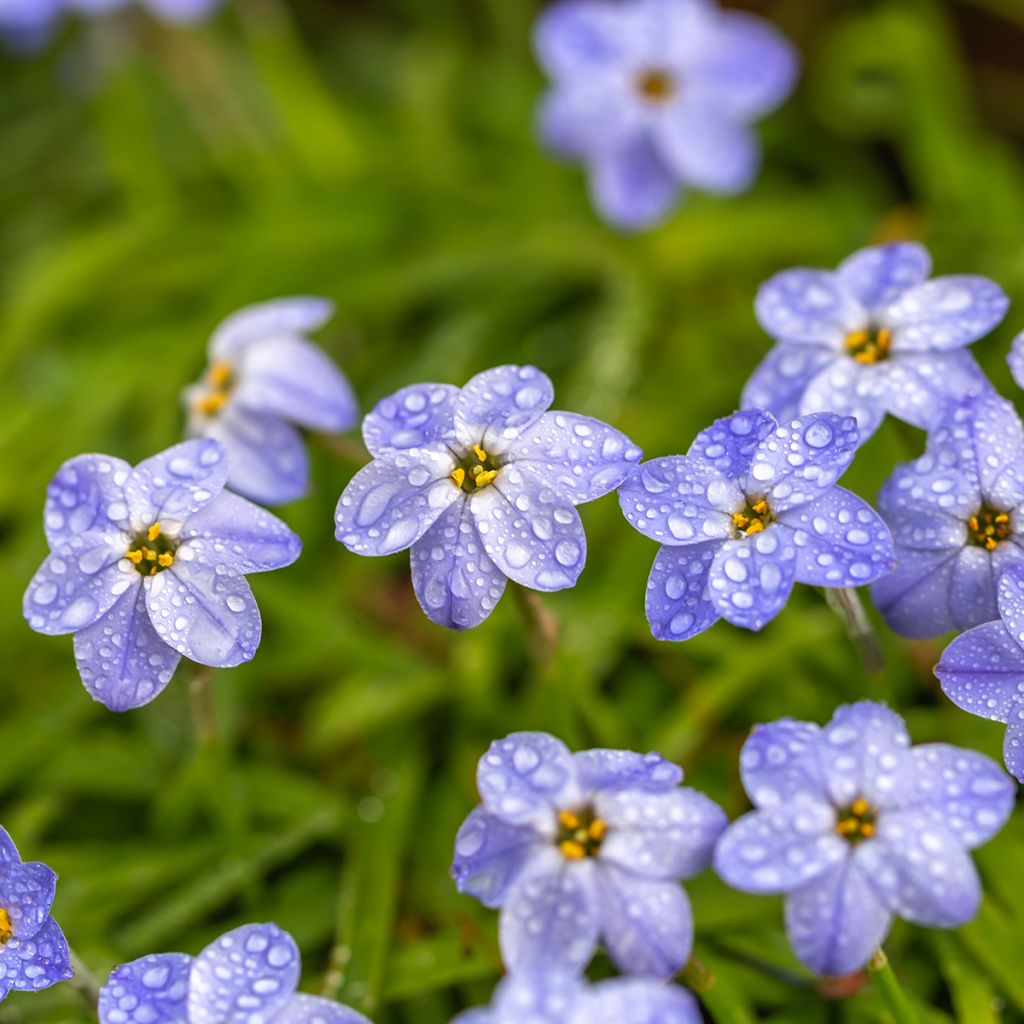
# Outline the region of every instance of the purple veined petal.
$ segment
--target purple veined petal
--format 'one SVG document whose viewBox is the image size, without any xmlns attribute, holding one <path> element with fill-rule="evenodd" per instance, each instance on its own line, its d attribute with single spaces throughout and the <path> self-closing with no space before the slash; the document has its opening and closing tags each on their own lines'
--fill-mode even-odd
<svg viewBox="0 0 1024 1024">
<path fill-rule="evenodd" d="M 257 414 L 287 420 L 312 430 L 339 432 L 353 427 L 357 418 L 357 403 L 350 384 L 331 358 L 321 348 L 301 337 L 271 336 L 253 342 L 240 353 L 237 362 L 237 384 L 231 395 L 231 401 Z"/>
<path fill-rule="evenodd" d="M 597 945 L 599 932 L 599 907 L 593 861 L 569 862 L 552 846 L 537 853 L 508 891 L 499 921 L 499 940 L 505 965 L 512 972 L 538 970 L 581 970 L 590 960 Z"/>
<path fill-rule="evenodd" d="M 817 746 L 817 751 L 829 792 L 836 806 L 845 806 L 857 799 L 865 799 L 875 807 L 899 806 L 913 785 L 913 761 L 909 750 L 910 740 L 903 719 L 884 705 L 869 700 L 839 707 L 828 724 L 823 727 Z"/>
<path fill-rule="evenodd" d="M 895 570 L 875 582 L 871 590 L 873 601 L 889 627 L 902 636 L 921 638 L 938 636 L 958 627 L 957 614 L 950 601 L 952 582 L 961 549 L 917 552 L 897 548 L 897 564 Z"/>
<path fill-rule="evenodd" d="M 749 128 L 726 118 L 718 111 L 684 102 L 657 120 L 653 130 L 657 151 L 677 179 L 700 190 L 723 195 L 734 195 L 749 189 L 760 168 L 761 158 L 758 142 Z"/>
<path fill-rule="evenodd" d="M 950 578 L 949 601 L 960 629 L 995 620 L 999 614 L 996 598 L 997 582 L 1002 571 L 1024 560 L 1024 551 L 1015 543 L 1004 544 L 991 552 L 973 545 L 965 546 L 957 558 Z"/>
<path fill-rule="evenodd" d="M 37 991 L 69 979 L 73 976 L 67 942 L 60 928 L 52 918 L 48 918 L 33 938 L 12 938 L 0 952 L 0 992 L 6 993 L 11 990 L 24 991 Z"/>
<path fill-rule="evenodd" d="M 22 863 L 20 855 L 15 844 L 6 830 L 0 827 L 0 865 L 18 864 Z"/>
<path fill-rule="evenodd" d="M 959 837 L 923 809 L 901 809 L 888 812 L 878 817 L 876 837 L 859 845 L 856 855 L 865 875 L 881 901 L 895 914 L 915 924 L 937 927 L 954 927 L 965 923 L 976 915 L 981 899 L 980 883 L 972 860 Z"/>
<path fill-rule="evenodd" d="M 98 1013 L 100 1024 L 188 1024 L 188 1005 L 189 977 L 193 959 L 179 952 L 146 956 L 115 968 L 100 992 Z"/>
<path fill-rule="evenodd" d="M 641 113 L 632 102 L 619 79 L 588 78 L 557 85 L 541 99 L 536 116 L 536 133 L 545 148 L 557 156 L 568 159 L 582 160 L 627 143 L 637 132 L 641 119 Z"/>
<path fill-rule="evenodd" d="M 1017 563 L 1008 566 L 999 578 L 997 589 L 997 600 L 999 615 L 1008 631 L 1018 643 L 1024 646 L 1024 565 Z"/>
<path fill-rule="evenodd" d="M 296 297 L 279 299 L 247 307 L 229 316 L 217 327 L 211 340 L 209 351 L 213 359 L 225 359 L 232 357 L 252 342 L 274 335 L 293 334 L 303 334 L 318 329 L 333 315 L 334 307 L 330 300 L 308 297 Z"/>
<path fill-rule="evenodd" d="M 817 724 L 781 719 L 768 724 L 756 725 L 742 748 L 740 759 L 740 769 L 744 787 L 752 803 L 762 809 L 791 806 L 797 802 L 828 802 L 828 790 L 817 756 L 816 747 L 821 731 Z"/>
<path fill-rule="evenodd" d="M 171 567 L 146 580 L 146 602 L 152 625 L 161 640 L 180 654 L 203 665 L 218 667 L 231 667 L 252 659 L 259 644 L 261 632 L 261 618 L 254 596 L 245 578 L 221 570 L 219 566 L 196 561 L 186 562 L 178 558 Z"/>
<path fill-rule="evenodd" d="M 702 1018 L 697 1002 L 689 992 L 676 985 L 664 984 L 650 978 L 615 978 L 596 984 L 587 997 L 578 1024 L 701 1024 Z"/>
<path fill-rule="evenodd" d="M 594 873 L 603 943 L 614 964 L 622 973 L 647 975 L 667 979 L 683 967 L 692 952 L 693 934 L 692 913 L 687 895 L 677 882 L 638 877 L 601 859 Z"/>
<path fill-rule="evenodd" d="M 64 463 L 48 485 L 44 517 L 45 532 L 52 550 L 83 534 L 98 532 L 116 539 L 130 528 L 128 506 L 123 487 L 131 474 L 131 466 L 122 460 L 104 455 L 80 455 Z"/>
<path fill-rule="evenodd" d="M 946 696 L 961 709 L 980 717 L 1006 723 L 1021 699 L 1021 687 L 1024 683 L 1024 650 L 1001 621 L 993 621 L 975 627 L 955 638 L 945 649 L 934 671 Z"/>
<path fill-rule="evenodd" d="M 764 441 L 775 433 L 778 428 L 778 423 L 772 414 L 762 409 L 745 409 L 715 421 L 712 425 L 698 434 L 691 445 L 686 457 L 704 463 L 726 479 L 732 481 L 748 472 L 755 453 Z M 737 488 L 724 502 L 715 495 L 709 495 L 715 507 L 732 510 L 737 500 L 743 499 Z"/>
<path fill-rule="evenodd" d="M 207 438 L 198 438 L 182 442 L 137 465 L 126 482 L 125 489 L 133 524 L 140 530 L 160 521 L 180 523 L 212 501 L 224 488 L 228 475 L 228 452 L 217 441 Z"/>
<path fill-rule="evenodd" d="M 708 573 L 715 556 L 721 545 L 722 541 L 710 541 L 700 544 L 677 546 L 662 546 L 658 551 L 649 576 L 646 590 L 645 609 L 652 634 L 656 639 L 668 641 L 682 641 L 690 639 L 712 626 L 721 616 L 709 598 L 707 590 Z"/>
<path fill-rule="evenodd" d="M 532 825 L 542 833 L 554 835 L 557 807 L 567 806 L 579 797 L 574 759 L 567 747 L 555 737 L 543 732 L 518 732 L 493 742 L 479 762 L 477 773 L 477 785 L 485 808 L 496 817 L 511 825 Z"/>
<path fill-rule="evenodd" d="M 230 402 L 223 412 L 202 423 L 197 432 L 218 441 L 228 453 L 229 469 L 228 485 L 231 489 L 260 504 L 277 505 L 299 499 L 306 494 L 309 480 L 308 454 L 301 434 L 295 427 L 276 418 L 253 414 Z"/>
<path fill-rule="evenodd" d="M 656 753 L 640 754 L 630 751 L 597 748 L 572 754 L 579 788 L 582 794 L 594 794 L 600 791 L 609 792 L 620 791 L 658 793 L 673 789 L 680 784 L 683 778 L 683 770 Z"/>
<path fill-rule="evenodd" d="M 438 442 L 455 441 L 454 403 L 460 390 L 452 385 L 427 383 L 406 387 L 380 400 L 363 421 L 362 430 L 364 443 L 375 458 L 389 451 L 426 447 Z"/>
<path fill-rule="evenodd" d="M 748 497 L 763 496 L 767 498 L 771 511 L 775 516 L 825 496 L 849 465 L 857 449 L 859 437 L 856 421 L 849 417 L 842 417 L 828 413 L 810 414 L 786 424 L 780 424 L 777 431 L 763 441 L 754 454 L 749 471 L 741 485 Z"/>
<path fill-rule="evenodd" d="M 114 606 L 94 624 L 76 633 L 74 643 L 76 665 L 88 694 L 111 710 L 119 712 L 143 706 L 157 697 L 170 681 L 182 656 L 166 644 L 153 627 L 147 607 L 145 590 L 141 575 L 137 583 L 122 595 Z"/>
<path fill-rule="evenodd" d="M 534 48 L 539 63 L 546 73 L 556 80 L 563 81 L 599 76 L 617 68 L 624 57 L 622 27 L 628 13 L 603 0 L 561 0 L 545 10 L 538 19 L 534 31 Z"/>
<path fill-rule="evenodd" d="M 186 25 L 191 25 L 200 21 L 221 5 L 222 0 L 145 0 L 145 5 L 158 17 L 166 21 Z"/>
<path fill-rule="evenodd" d="M 794 585 L 797 559 L 792 532 L 772 523 L 763 532 L 738 540 L 727 541 L 718 549 L 709 571 L 708 593 L 718 613 L 732 624 L 757 631 L 778 614 L 786 603 Z"/>
<path fill-rule="evenodd" d="M 649 793 L 627 790 L 598 793 L 593 804 L 598 817 L 606 823 L 608 830 L 600 849 L 600 863 L 614 865 L 626 872 L 649 879 L 678 880 L 691 878 L 711 865 L 713 847 L 728 823 L 725 813 L 714 801 L 693 789 L 676 788 L 665 792 Z"/>
<path fill-rule="evenodd" d="M 454 423 L 458 438 L 466 446 L 480 444 L 487 452 L 504 454 L 510 442 L 535 423 L 550 406 L 554 396 L 553 384 L 545 373 L 532 366 L 503 365 L 477 374 L 460 391 L 454 401 Z"/>
<path fill-rule="evenodd" d="M 743 507 L 744 497 L 737 485 L 705 462 L 688 455 L 657 458 L 644 463 L 623 482 L 618 491 L 620 506 L 627 521 L 642 534 L 666 545 L 701 545 L 709 541 L 720 541 L 733 536 L 732 514 Z"/>
<path fill-rule="evenodd" d="M 411 567 L 413 588 L 422 609 L 431 621 L 447 628 L 462 630 L 475 627 L 485 620 L 495 608 L 505 589 L 507 577 L 486 554 L 466 501 L 460 500 L 450 505 L 420 539 L 411 547 Z"/>
<path fill-rule="evenodd" d="M 872 317 L 894 303 L 907 291 L 925 282 L 931 272 L 932 262 L 928 249 L 916 242 L 898 242 L 861 249 L 842 262 L 837 269 L 836 275 L 842 286 L 855 296 Z"/>
<path fill-rule="evenodd" d="M 781 521 L 794 530 L 797 553 L 796 577 L 801 583 L 829 587 L 856 587 L 870 583 L 891 571 L 895 561 L 892 539 L 887 526 L 873 509 L 862 499 L 841 487 L 836 486 L 810 503 L 781 514 Z"/>
<path fill-rule="evenodd" d="M 789 892 L 803 887 L 828 874 L 848 857 L 850 846 L 835 830 L 836 810 L 826 803 L 806 800 L 789 805 L 776 805 L 749 813 L 732 823 L 719 840 L 714 853 L 714 869 L 728 885 L 743 891 L 764 894 Z"/>
<path fill-rule="evenodd" d="M 870 887 L 855 856 L 851 856 L 808 885 L 789 894 L 786 900 L 785 912 L 787 933 L 796 954 L 811 970 L 824 975 L 846 975 L 862 968 L 885 939 L 891 926 L 892 916 Z"/>
<path fill-rule="evenodd" d="M 864 365 L 845 357 L 836 357 L 824 366 L 809 381 L 800 400 L 800 416 L 828 413 L 854 418 L 857 423 L 859 445 L 863 445 L 875 432 L 884 418 L 887 410 L 886 375 L 892 372 L 893 360 L 873 365 Z"/>
<path fill-rule="evenodd" d="M 840 357 L 830 350 L 813 346 L 782 343 L 772 348 L 748 380 L 743 391 L 741 404 L 744 409 L 764 409 L 769 411 L 781 422 L 793 420 L 799 416 L 802 397 L 810 381 L 826 366 Z"/>
<path fill-rule="evenodd" d="M 547 481 L 550 486 L 567 496 L 577 505 L 594 500 L 616 489 L 629 475 L 642 457 L 642 451 L 624 434 L 599 420 L 572 413 L 556 411 L 546 413 L 521 433 L 508 452 L 509 463 L 527 465 Z"/>
<path fill-rule="evenodd" d="M 892 351 L 940 352 L 968 345 L 992 331 L 1004 318 L 1009 306 L 1009 298 L 996 283 L 984 277 L 969 275 L 954 275 L 932 279 L 902 294 L 884 313 L 885 325 L 893 329 Z"/>
<path fill-rule="evenodd" d="M 254 1016 L 271 1021 L 283 1009 L 294 992 L 299 978 L 300 966 L 299 950 L 291 936 L 274 924 L 250 924 L 229 931 L 209 945 L 196 957 L 192 967 L 188 1002 L 188 1024 L 250 1024 Z"/>
<path fill-rule="evenodd" d="M 586 537 L 581 519 L 572 502 L 551 488 L 540 475 L 522 465 L 514 464 L 502 469 L 493 484 L 476 492 L 467 503 L 487 555 L 506 576 L 523 586 L 542 591 L 557 591 L 574 585 L 584 567 L 586 558 Z"/>
<path fill-rule="evenodd" d="M 1024 388 L 1024 330 L 1014 338 L 1007 356 L 1007 362 L 1014 380 L 1020 388 Z"/>
<path fill-rule="evenodd" d="M 574 972 L 560 967 L 551 970 L 542 966 L 538 969 L 507 974 L 497 985 L 489 1010 L 469 1011 L 482 1014 L 481 1018 L 463 1015 L 457 1018 L 459 1024 L 522 1024 L 527 1020 L 531 1024 L 577 1024 L 578 1011 L 587 1006 L 590 990 L 586 982 Z"/>
<path fill-rule="evenodd" d="M 359 471 L 346 487 L 337 504 L 335 516 L 336 538 L 350 550 L 360 555 L 381 556 L 404 550 L 420 539 L 450 505 L 465 495 L 450 477 L 456 463 L 448 450 L 416 449 L 405 452 L 390 452 L 379 457 Z"/>
<path fill-rule="evenodd" d="M 985 504 L 1007 511 L 1024 502 L 1024 426 L 1014 406 L 989 388 L 962 401 L 942 420 L 950 435 L 950 443 L 964 445 L 965 441 L 971 445 L 976 475 Z"/>
<path fill-rule="evenodd" d="M 273 570 L 292 564 L 298 557 L 302 548 L 302 541 L 285 523 L 261 507 L 226 490 L 188 520 L 181 534 L 181 544 L 176 557 L 224 565 L 237 575 Z"/>
<path fill-rule="evenodd" d="M 481 806 L 474 809 L 460 828 L 455 841 L 455 853 L 451 873 L 459 892 L 473 896 L 486 906 L 492 908 L 501 906 L 510 886 L 520 874 L 532 854 L 544 842 L 532 828 L 507 824 Z"/>
<path fill-rule="evenodd" d="M 1020 782 L 1024 781 L 1024 701 L 1017 699 L 1012 705 L 1007 716 L 1007 726 L 1004 738 L 1004 761 L 1011 774 Z"/>
<path fill-rule="evenodd" d="M 790 269 L 777 274 L 762 285 L 757 294 L 755 312 L 762 327 L 771 336 L 783 342 L 818 346 L 834 351 L 841 350 L 846 335 L 865 326 L 868 319 L 866 310 L 834 272 L 811 269 Z"/>
<path fill-rule="evenodd" d="M 8 863 L 0 866 L 0 905 L 7 911 L 14 937 L 22 940 L 31 939 L 38 933 L 48 919 L 54 896 L 57 876 L 53 870 L 44 864 L 36 862 Z"/>
<path fill-rule="evenodd" d="M 50 554 L 30 582 L 24 596 L 23 615 L 33 630 L 48 635 L 60 635 L 73 633 L 92 625 L 105 615 L 119 598 L 139 577 L 133 566 L 124 556 L 126 549 L 101 533 L 90 533 L 70 540 Z"/>
<path fill-rule="evenodd" d="M 592 154 L 589 167 L 589 185 L 592 201 L 600 216 L 613 227 L 623 231 L 637 231 L 654 227 L 668 217 L 681 198 L 680 184 L 646 133 L 633 133 L 626 139 Z"/>
<path fill-rule="evenodd" d="M 274 1020 L 274 1024 L 372 1024 L 365 1016 L 347 1007 L 324 998 L 303 994 L 297 994 L 292 996 Z"/>
<path fill-rule="evenodd" d="M 976 848 L 989 840 L 1003 827 L 1014 807 L 1016 786 L 1000 765 L 991 759 L 974 751 L 942 743 L 930 743 L 913 747 L 911 751 L 916 769 L 914 791 L 908 795 L 907 806 L 922 811 L 951 832 L 966 849 Z"/>
</svg>

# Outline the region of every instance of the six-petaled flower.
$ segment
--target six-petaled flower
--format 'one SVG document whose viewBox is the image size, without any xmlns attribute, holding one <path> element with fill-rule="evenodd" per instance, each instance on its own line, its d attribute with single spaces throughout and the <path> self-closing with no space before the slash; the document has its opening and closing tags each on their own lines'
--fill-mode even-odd
<svg viewBox="0 0 1024 1024">
<path fill-rule="evenodd" d="M 585 564 L 586 538 L 576 506 L 615 490 L 643 453 L 623 434 L 600 421 L 572 413 L 547 411 L 554 397 L 551 381 L 535 367 L 501 366 L 473 377 L 462 389 L 442 384 L 414 385 L 382 400 L 364 420 L 362 435 L 375 461 L 356 474 L 341 496 L 336 509 L 336 537 L 349 549 L 362 555 L 386 555 L 410 548 L 414 591 L 426 614 L 437 624 L 458 629 L 476 626 L 491 613 L 509 580 L 536 590 L 557 591 L 574 585 Z"/>
<path fill-rule="evenodd" d="M 693 789 L 680 787 L 683 771 L 657 755 L 598 749 L 572 754 L 559 740 L 545 733 L 517 733 L 494 743 L 478 764 L 477 781 L 483 803 L 469 815 L 458 833 L 452 872 L 459 890 L 501 910 L 500 939 L 505 962 L 512 971 L 537 971 L 557 967 L 578 971 L 587 964 L 600 940 L 621 971 L 667 978 L 684 965 L 691 951 L 693 929 L 689 902 L 679 882 L 698 873 L 709 865 L 713 844 L 727 823 L 723 812 L 713 801 Z"/>
<path fill-rule="evenodd" d="M 65 463 L 49 485 L 43 521 L 51 552 L 29 585 L 24 598 L 24 614 L 31 628 L 49 635 L 75 634 L 75 660 L 89 694 L 112 710 L 121 711 L 147 704 L 167 685 L 182 655 L 204 665 L 227 667 L 253 658 L 261 635 L 261 618 L 245 574 L 280 568 L 294 561 L 302 547 L 298 537 L 273 515 L 224 489 L 229 469 L 225 451 L 215 440 L 186 441 L 133 467 L 120 459 L 103 455 L 81 455 Z"/>
<path fill-rule="evenodd" d="M 661 543 L 647 586 L 646 611 L 654 637 L 666 640 L 688 640 L 722 617 L 740 627 L 759 630 L 782 609 L 796 581 L 826 587 L 851 587 L 872 582 L 890 569 L 893 558 L 891 536 L 878 515 L 860 498 L 835 484 L 852 460 L 859 440 L 855 420 L 831 414 L 815 414 L 781 425 L 767 412 L 749 409 L 717 422 L 697 437 L 686 456 L 670 456 L 645 462 L 619 489 L 620 504 L 628 521 L 639 531 Z"/>
<path fill-rule="evenodd" d="M 152 954 L 115 968 L 99 996 L 99 1024 L 300 1024 L 370 1024 L 362 1014 L 326 999 L 296 993 L 300 970 L 300 953 L 292 937 L 274 924 L 249 924 L 225 933 L 194 957 L 178 953 Z"/>
<path fill-rule="evenodd" d="M 326 432 L 342 432 L 355 424 L 358 410 L 349 383 L 329 357 L 302 335 L 323 325 L 334 309 L 328 301 L 314 298 L 289 298 L 249 307 L 229 317 L 216 330 L 209 345 L 209 366 L 202 380 L 185 390 L 189 435 L 215 438 L 226 448 L 230 461 L 229 488 L 259 503 L 277 505 L 304 496 L 308 486 L 308 457 L 299 427 Z"/>
<path fill-rule="evenodd" d="M 887 413 L 926 430 L 935 426 L 950 400 L 992 387 L 967 347 L 999 325 L 1008 308 L 1008 298 L 994 282 L 980 276 L 958 275 L 928 279 L 932 263 L 926 249 L 912 242 L 861 249 L 833 271 L 795 268 L 778 274 L 760 288 L 755 308 L 762 327 L 778 342 L 744 387 L 743 406 L 768 409 L 781 419 L 824 410 L 856 417 L 862 442 L 872 435 Z"/>
<path fill-rule="evenodd" d="M 553 84 L 540 109 L 540 132 L 545 143 L 553 152 L 587 164 L 594 203 L 604 218 L 614 225 L 635 230 L 662 221 L 689 187 L 729 195 L 745 190 L 757 173 L 760 161 L 757 141 L 749 125 L 784 102 L 795 82 L 799 62 L 789 42 L 768 22 L 748 13 L 722 10 L 707 0 L 560 0 L 540 17 L 535 34 L 536 55 Z"/>
<path fill-rule="evenodd" d="M 839 708 L 826 727 L 787 719 L 755 728 L 740 754 L 743 783 L 755 810 L 730 825 L 715 848 L 714 867 L 728 884 L 753 893 L 786 893 L 786 927 L 795 952 L 812 970 L 824 974 L 845 974 L 861 968 L 884 939 L 895 916 L 926 926 L 955 927 L 973 918 L 982 894 L 970 852 L 1000 830 L 1013 807 L 1014 785 L 992 760 L 972 751 L 936 742 L 911 748 L 903 719 L 882 705 L 864 702 Z"/>
</svg>

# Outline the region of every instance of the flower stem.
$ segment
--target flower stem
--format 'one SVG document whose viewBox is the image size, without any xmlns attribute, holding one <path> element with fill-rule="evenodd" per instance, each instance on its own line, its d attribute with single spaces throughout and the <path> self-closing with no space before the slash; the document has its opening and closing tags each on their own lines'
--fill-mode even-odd
<svg viewBox="0 0 1024 1024">
<path fill-rule="evenodd" d="M 100 986 L 90 970 L 69 945 L 69 953 L 73 976 L 68 980 L 67 984 L 76 990 L 93 1013 L 97 1013 L 98 1007 Z"/>
<path fill-rule="evenodd" d="M 527 630 L 531 653 L 539 665 L 545 668 L 551 665 L 557 651 L 559 639 L 559 625 L 557 617 L 547 606 L 540 595 L 533 591 L 516 584 L 512 584 L 512 590 L 519 610 Z"/>
<path fill-rule="evenodd" d="M 350 436 L 320 433 L 314 436 L 321 447 L 342 461 L 360 468 L 367 464 L 370 458 L 362 443 Z"/>
<path fill-rule="evenodd" d="M 896 1024 L 917 1024 L 917 1016 L 902 989 L 883 950 L 878 948 L 866 967 L 878 987 Z"/>
<path fill-rule="evenodd" d="M 878 675 L 885 669 L 884 657 L 876 634 L 855 588 L 825 588 L 826 602 L 844 623 L 848 635 L 859 655 L 866 673 L 870 675 Z"/>
<path fill-rule="evenodd" d="M 218 733 L 216 716 L 210 684 L 217 669 L 209 667 L 201 667 L 191 680 L 189 686 L 190 706 L 194 732 L 200 747 L 209 747 L 216 741 Z"/>
</svg>

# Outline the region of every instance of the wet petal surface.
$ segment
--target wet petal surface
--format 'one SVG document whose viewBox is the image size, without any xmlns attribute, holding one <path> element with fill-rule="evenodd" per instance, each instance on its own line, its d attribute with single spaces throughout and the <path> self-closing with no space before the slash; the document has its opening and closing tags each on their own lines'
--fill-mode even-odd
<svg viewBox="0 0 1024 1024">
<path fill-rule="evenodd" d="M 647 582 L 645 608 L 652 635 L 659 640 L 680 641 L 690 639 L 707 629 L 719 619 L 719 612 L 708 596 L 707 584 L 710 567 L 722 542 L 711 541 L 700 544 L 660 547 Z"/>
<path fill-rule="evenodd" d="M 752 630 L 759 630 L 780 612 L 791 593 L 795 578 L 797 554 L 792 532 L 779 524 L 773 524 L 760 533 L 739 540 L 729 541 L 721 546 L 715 556 L 709 572 L 708 592 L 719 614 L 733 624 Z"/>
<path fill-rule="evenodd" d="M 214 499 L 224 488 L 228 474 L 228 454 L 218 442 L 210 439 L 193 439 L 179 444 L 137 465 L 125 485 L 133 526 L 142 530 L 155 523 L 182 523 Z"/>
<path fill-rule="evenodd" d="M 519 732 L 494 742 L 480 761 L 477 774 L 477 786 L 485 807 L 493 814 L 510 824 L 536 824 L 553 835 L 555 824 L 555 807 L 567 806 L 577 794 L 575 765 L 571 754 L 562 742 L 544 732 Z"/>
<path fill-rule="evenodd" d="M 380 400 L 374 408 L 364 419 L 362 429 L 365 444 L 372 455 L 377 456 L 392 450 L 405 450 L 427 446 L 435 442 L 455 441 L 454 405 L 459 389 L 451 385 L 425 383 L 406 387 Z"/>
<path fill-rule="evenodd" d="M 234 356 L 251 343 L 272 336 L 303 334 L 321 327 L 333 314 L 333 305 L 329 300 L 312 297 L 292 297 L 272 301 L 247 307 L 226 318 L 217 328 L 211 341 L 210 355 L 218 360 Z"/>
<path fill-rule="evenodd" d="M 99 1008 L 100 1024 L 188 1024 L 188 1005 L 189 977 L 193 959 L 183 954 L 170 953 L 146 956 L 115 968 L 100 993 Z"/>
<path fill-rule="evenodd" d="M 510 825 L 478 806 L 469 815 L 457 834 L 452 874 L 459 892 L 475 896 L 487 907 L 497 907 L 501 905 L 510 886 L 521 872 L 530 856 L 542 841 L 530 827 Z"/>
<path fill-rule="evenodd" d="M 488 452 L 503 452 L 511 441 L 535 422 L 549 408 L 554 396 L 553 384 L 545 374 L 533 366 L 504 365 L 485 371 L 472 378 L 460 391 L 454 402 L 454 420 L 458 436 L 464 445 L 481 444 Z"/>
<path fill-rule="evenodd" d="M 44 517 L 45 530 L 50 547 L 54 549 L 83 534 L 98 531 L 115 539 L 129 527 L 129 511 L 124 489 L 132 469 L 124 460 L 102 455 L 81 455 L 64 463 L 48 486 Z"/>
</svg>

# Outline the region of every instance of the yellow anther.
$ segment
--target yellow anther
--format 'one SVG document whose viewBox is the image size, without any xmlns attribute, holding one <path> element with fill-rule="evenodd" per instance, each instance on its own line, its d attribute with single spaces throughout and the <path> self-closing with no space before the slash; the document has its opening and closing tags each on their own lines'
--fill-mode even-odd
<svg viewBox="0 0 1024 1024">
<path fill-rule="evenodd" d="M 732 518 L 733 525 L 738 529 L 743 530 L 750 524 L 750 518 L 740 513 L 735 513 Z"/>
<path fill-rule="evenodd" d="M 1004 524 L 1009 522 L 1009 517 L 1008 513 L 1003 513 L 997 514 L 994 518 L 994 522 L 997 524 Z"/>
<path fill-rule="evenodd" d="M 969 528 L 973 531 L 978 532 L 980 527 L 979 521 L 977 515 L 969 517 L 968 524 Z"/>
<path fill-rule="evenodd" d="M 760 520 L 753 520 L 746 529 L 747 535 L 752 535 L 761 532 L 765 529 L 764 523 Z"/>
<path fill-rule="evenodd" d="M 473 449 L 474 453 L 481 462 L 485 462 L 488 457 L 488 453 L 478 444 L 474 444 Z"/>
<path fill-rule="evenodd" d="M 858 817 L 862 817 L 868 813 L 870 809 L 870 806 L 866 800 L 862 798 L 857 798 L 851 805 L 850 809 L 852 814 Z"/>
<path fill-rule="evenodd" d="M 461 488 L 465 480 L 466 472 L 462 467 L 457 467 L 450 475 L 451 478 L 455 483 L 457 487 Z"/>
<path fill-rule="evenodd" d="M 232 373 L 231 366 L 227 363 L 222 361 L 218 361 L 209 368 L 207 375 L 207 381 L 213 386 L 219 389 L 223 389 L 231 381 Z"/>
<path fill-rule="evenodd" d="M 864 838 L 871 838 L 876 833 L 876 827 L 872 822 L 866 821 L 861 823 L 859 830 L 860 835 Z"/>
<path fill-rule="evenodd" d="M 156 550 L 145 547 L 141 548 L 147 561 L 155 562 L 158 556 Z"/>
<path fill-rule="evenodd" d="M 864 365 L 875 364 L 888 358 L 892 337 L 891 331 L 885 327 L 877 330 L 859 330 L 848 333 L 845 338 L 845 347 L 850 356 L 857 362 Z"/>
<path fill-rule="evenodd" d="M 498 476 L 498 470 L 487 470 L 475 474 L 475 480 L 477 487 L 483 487 L 490 483 Z"/>
<path fill-rule="evenodd" d="M 172 554 L 168 552 L 160 554 L 157 559 L 159 566 L 166 568 L 170 566 L 173 563 L 174 559 Z"/>
<path fill-rule="evenodd" d="M 574 831 L 580 827 L 581 823 L 581 818 L 575 813 L 568 810 L 559 812 L 558 819 L 560 826 L 568 831 Z"/>
<path fill-rule="evenodd" d="M 158 571 L 157 567 L 154 566 L 150 571 L 148 575 L 152 577 L 156 575 Z"/>
<path fill-rule="evenodd" d="M 0 908 L 0 945 L 4 945 L 10 941 L 13 936 L 13 928 L 8 911 L 4 908 Z"/>
<path fill-rule="evenodd" d="M 587 831 L 587 837 L 596 842 L 600 842 L 605 836 L 607 832 L 607 827 L 605 822 L 601 819 L 595 819 L 590 825 Z"/>
<path fill-rule="evenodd" d="M 155 522 L 149 529 L 147 534 L 149 541 L 154 541 L 161 535 L 161 529 L 159 523 Z"/>
<path fill-rule="evenodd" d="M 582 860 L 586 858 L 586 850 L 582 844 L 574 840 L 564 840 L 559 845 L 559 850 L 568 860 Z"/>
<path fill-rule="evenodd" d="M 135 550 L 131 550 L 126 553 L 126 557 L 136 565 L 140 564 L 143 556 L 141 550 L 137 549 Z"/>
<path fill-rule="evenodd" d="M 678 89 L 675 80 L 671 74 L 661 69 L 653 68 L 641 71 L 636 80 L 636 89 L 644 99 L 650 102 L 657 103 L 665 102 L 673 96 Z"/>
<path fill-rule="evenodd" d="M 218 392 L 201 396 L 195 403 L 195 408 L 200 412 L 207 415 L 213 414 L 221 410 L 227 402 L 227 395 L 223 392 Z"/>
<path fill-rule="evenodd" d="M 761 516 L 768 512 L 768 505 L 766 500 L 763 497 L 752 506 L 752 511 Z"/>
</svg>

